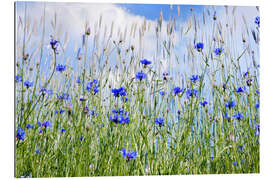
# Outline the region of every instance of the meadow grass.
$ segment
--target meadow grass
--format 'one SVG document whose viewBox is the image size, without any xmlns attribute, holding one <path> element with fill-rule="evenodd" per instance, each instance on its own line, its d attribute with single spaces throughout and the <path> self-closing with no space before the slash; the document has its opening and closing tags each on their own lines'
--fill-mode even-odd
<svg viewBox="0 0 270 180">
<path fill-rule="evenodd" d="M 90 27 L 87 21 L 85 25 L 85 32 L 82 36 L 82 44 L 79 48 L 70 42 L 67 34 L 63 34 L 56 14 L 51 21 L 51 27 L 49 31 L 46 22 L 46 4 L 42 4 L 44 12 L 39 22 L 31 22 L 26 3 L 23 17 L 16 17 L 16 81 L 16 107 L 15 111 L 16 119 L 15 145 L 16 177 L 52 177 L 109 176 L 158 175 L 252 173 L 259 173 L 260 166 L 259 120 L 259 60 L 257 55 L 259 47 L 259 27 L 253 29 L 246 25 L 242 40 L 243 46 L 239 52 L 235 52 L 237 43 L 232 34 L 236 32 L 237 27 L 234 21 L 227 20 L 227 25 L 216 17 L 211 8 L 204 11 L 202 21 L 191 11 L 191 16 L 187 23 L 178 22 L 173 18 L 168 22 L 164 21 L 161 14 L 156 24 L 150 24 L 145 20 L 143 24 L 134 24 L 121 30 L 115 28 L 113 21 L 110 29 L 102 23 L 102 16 L 98 19 L 95 27 Z M 149 59 L 152 63 L 146 66 L 140 62 L 144 57 L 143 45 L 144 35 L 152 28 L 156 29 L 153 59 Z M 179 54 L 175 42 L 177 27 L 181 27 L 181 38 L 188 36 L 192 38 L 182 42 L 187 50 L 185 56 Z M 136 152 L 135 157 L 123 156 L 122 147 L 129 152 Z M 122 87 L 126 90 L 114 96 L 111 89 L 117 89 Z M 138 72 L 143 72 L 148 77 L 140 79 L 136 76 Z M 132 36 L 138 41 L 136 46 L 130 43 Z M 72 45 L 74 52 L 71 56 L 67 48 Z M 202 29 L 206 23 L 211 23 L 210 28 Z M 227 14 L 227 19 L 234 15 L 235 7 L 231 14 Z M 64 60 L 65 69 L 58 66 Z M 164 72 L 163 65 L 165 61 L 168 67 Z M 123 110 L 123 113 L 116 113 L 112 110 Z M 204 47 L 196 44 L 203 41 Z M 128 117 L 127 122 L 119 121 Z M 46 50 L 46 44 L 49 40 L 50 44 Z M 46 30 L 53 36 L 47 36 Z M 118 39 L 113 39 L 116 32 Z M 215 53 L 216 47 L 221 49 Z M 81 82 L 76 82 L 79 76 Z M 29 79 L 30 85 L 25 83 Z M 247 25 L 255 22 L 246 22 Z M 247 69 L 247 74 L 242 73 Z M 155 121 L 160 118 L 160 123 Z M 162 57 L 163 61 L 156 57 Z"/>
</svg>

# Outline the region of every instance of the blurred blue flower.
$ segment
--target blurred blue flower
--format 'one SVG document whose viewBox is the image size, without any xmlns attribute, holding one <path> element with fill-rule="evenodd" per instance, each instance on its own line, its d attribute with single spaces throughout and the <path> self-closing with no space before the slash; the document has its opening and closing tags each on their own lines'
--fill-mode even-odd
<svg viewBox="0 0 270 180">
<path fill-rule="evenodd" d="M 120 152 L 121 152 L 123 157 L 126 158 L 127 162 L 128 161 L 131 159 L 135 159 L 137 156 L 137 151 L 132 152 L 128 152 L 125 148 L 122 148 Z"/>
<path fill-rule="evenodd" d="M 201 52 L 203 50 L 204 46 L 205 45 L 201 42 L 199 42 L 195 44 L 195 50 L 196 48 L 198 52 Z"/>
<path fill-rule="evenodd" d="M 146 66 L 151 64 L 153 62 L 146 60 L 148 59 L 142 59 L 144 60 L 140 60 L 141 64 L 145 65 Z"/>
<path fill-rule="evenodd" d="M 92 116 L 98 116 L 98 112 L 97 114 L 96 110 L 92 110 L 91 113 Z"/>
<path fill-rule="evenodd" d="M 41 88 L 40 91 L 43 96 L 47 93 L 47 89 L 45 88 Z"/>
<path fill-rule="evenodd" d="M 201 104 L 199 105 L 202 105 L 204 107 L 209 103 L 207 101 L 203 101 L 199 103 Z"/>
<path fill-rule="evenodd" d="M 243 76 L 246 77 L 249 75 L 249 69 L 248 71 L 243 73 Z"/>
<path fill-rule="evenodd" d="M 198 75 L 191 75 L 193 76 L 189 79 L 194 83 L 196 83 L 200 78 L 200 76 Z"/>
<path fill-rule="evenodd" d="M 216 55 L 221 55 L 223 51 L 223 48 L 216 48 L 214 52 Z"/>
<path fill-rule="evenodd" d="M 22 82 L 22 77 L 20 75 L 16 75 L 16 82 Z"/>
<path fill-rule="evenodd" d="M 255 91 L 257 95 L 260 95 L 260 91 L 258 90 Z"/>
<path fill-rule="evenodd" d="M 33 129 L 33 126 L 31 124 L 27 124 L 26 127 L 28 129 Z"/>
<path fill-rule="evenodd" d="M 40 153 L 39 149 L 36 149 L 35 152 L 36 154 L 40 154 Z"/>
<path fill-rule="evenodd" d="M 136 78 L 140 80 L 141 81 L 143 79 L 147 78 L 147 75 L 146 74 L 142 72 L 138 72 L 136 75 Z"/>
<path fill-rule="evenodd" d="M 77 83 L 79 84 L 80 82 L 81 84 L 80 77 L 77 77 L 76 82 Z"/>
<path fill-rule="evenodd" d="M 113 112 L 113 116 L 110 116 L 109 119 L 113 122 L 117 124 L 119 123 L 120 124 L 124 123 L 128 124 L 130 119 L 129 118 L 127 114 L 127 112 L 120 108 L 117 110 L 113 109 L 112 112 Z"/>
<path fill-rule="evenodd" d="M 41 128 L 39 131 L 39 134 L 42 134 L 43 132 L 43 130 Z"/>
<path fill-rule="evenodd" d="M 163 96 L 165 95 L 165 91 L 160 91 L 160 95 Z"/>
<path fill-rule="evenodd" d="M 66 70 L 66 66 L 61 64 L 58 64 L 56 67 L 56 71 L 62 72 Z"/>
<path fill-rule="evenodd" d="M 255 106 L 257 110 L 258 108 L 259 110 L 260 105 L 259 101 Z"/>
<path fill-rule="evenodd" d="M 84 139 L 82 135 L 80 138 L 80 142 L 81 141 Z"/>
<path fill-rule="evenodd" d="M 17 131 L 17 136 L 16 137 L 20 140 L 25 140 L 26 135 L 24 130 L 21 128 L 20 127 Z"/>
<path fill-rule="evenodd" d="M 256 124 L 255 127 L 256 130 L 255 135 L 258 136 L 259 136 L 260 132 L 260 124 Z"/>
<path fill-rule="evenodd" d="M 162 117 L 158 118 L 155 119 L 155 123 L 161 127 L 163 126 L 164 128 L 164 118 Z"/>
<path fill-rule="evenodd" d="M 196 97 L 198 92 L 198 90 L 192 89 L 188 89 L 186 93 L 187 97 L 187 98 L 192 97 Z"/>
<path fill-rule="evenodd" d="M 58 110 L 55 111 L 57 115 L 59 113 L 62 114 L 66 111 L 64 109 L 60 109 L 60 113 Z"/>
<path fill-rule="evenodd" d="M 238 167 L 239 163 L 238 165 L 238 161 L 234 161 L 236 162 L 233 162 L 233 165 L 237 167 Z"/>
<path fill-rule="evenodd" d="M 130 100 L 126 97 L 122 97 L 121 99 L 125 102 L 129 101 Z"/>
<path fill-rule="evenodd" d="M 238 93 L 244 93 L 245 92 L 245 88 L 240 87 L 235 91 Z"/>
<path fill-rule="evenodd" d="M 58 45 L 59 42 L 57 40 L 51 39 L 50 43 L 51 47 L 54 51 L 57 49 Z"/>
<path fill-rule="evenodd" d="M 240 120 L 244 118 L 244 115 L 239 112 L 233 116 L 238 120 Z"/>
<path fill-rule="evenodd" d="M 66 132 L 66 129 L 62 128 L 61 131 L 62 133 Z"/>
<path fill-rule="evenodd" d="M 46 121 L 42 123 L 42 127 L 46 129 L 46 128 L 51 126 L 51 123 L 48 121 Z"/>
<path fill-rule="evenodd" d="M 70 96 L 66 93 L 62 93 L 61 95 L 60 92 L 57 96 L 58 99 L 61 100 L 70 100 Z"/>
<path fill-rule="evenodd" d="M 26 88 L 32 87 L 33 85 L 33 83 L 29 81 L 25 81 L 24 84 L 25 87 L 26 85 Z"/>
<path fill-rule="evenodd" d="M 124 88 L 122 87 L 118 89 L 114 88 L 116 89 L 112 89 L 112 92 L 115 97 L 125 96 L 127 94 L 127 90 Z"/>
<path fill-rule="evenodd" d="M 89 109 L 87 105 L 86 105 L 83 110 L 84 113 L 87 114 L 89 113 Z"/>
<path fill-rule="evenodd" d="M 255 19 L 254 23 L 255 21 L 255 24 L 257 24 L 259 28 L 260 26 L 260 17 L 258 15 Z"/>
<path fill-rule="evenodd" d="M 246 80 L 246 82 L 247 86 L 251 86 L 252 85 L 252 81 L 254 80 L 251 79 L 250 79 Z"/>
<path fill-rule="evenodd" d="M 175 95 L 179 94 L 179 93 L 183 92 L 184 89 L 179 87 L 175 87 L 173 90 Z"/>
<path fill-rule="evenodd" d="M 228 107 L 230 109 L 234 107 L 235 105 L 235 103 L 232 99 L 230 102 L 229 100 L 227 104 L 225 104 L 225 107 Z"/>
<path fill-rule="evenodd" d="M 86 88 L 88 92 L 93 91 L 94 93 L 95 94 L 99 92 L 99 89 L 98 80 L 93 80 L 93 81 L 88 83 Z"/>
</svg>

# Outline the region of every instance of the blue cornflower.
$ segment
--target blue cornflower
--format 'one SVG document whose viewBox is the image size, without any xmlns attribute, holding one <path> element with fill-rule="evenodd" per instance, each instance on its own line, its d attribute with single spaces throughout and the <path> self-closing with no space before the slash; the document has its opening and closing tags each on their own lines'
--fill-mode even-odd
<svg viewBox="0 0 270 180">
<path fill-rule="evenodd" d="M 121 99 L 125 102 L 129 101 L 130 100 L 126 97 L 122 97 Z"/>
<path fill-rule="evenodd" d="M 80 142 L 81 141 L 84 139 L 82 135 L 80 138 Z"/>
<path fill-rule="evenodd" d="M 26 85 L 26 88 L 32 87 L 33 85 L 33 83 L 29 81 L 25 81 L 24 84 L 25 87 Z"/>
<path fill-rule="evenodd" d="M 255 91 L 257 95 L 260 95 L 260 91 L 258 90 Z"/>
<path fill-rule="evenodd" d="M 77 84 L 81 83 L 80 78 L 79 76 L 76 80 L 76 83 L 79 83 Z"/>
<path fill-rule="evenodd" d="M 182 87 L 182 89 L 179 87 L 175 87 L 173 90 L 175 95 L 179 94 L 179 93 L 183 92 L 184 89 Z"/>
<path fill-rule="evenodd" d="M 249 75 L 249 71 L 245 72 L 244 71 L 243 76 L 246 77 Z"/>
<path fill-rule="evenodd" d="M 26 137 L 25 131 L 21 128 L 20 127 L 17 131 L 17 136 L 16 137 L 20 140 L 25 140 L 25 135 Z"/>
<path fill-rule="evenodd" d="M 47 93 L 47 89 L 45 88 L 41 88 L 40 91 L 43 96 Z"/>
<path fill-rule="evenodd" d="M 193 76 L 189 79 L 194 83 L 196 83 L 200 78 L 200 76 L 198 75 L 191 75 Z"/>
<path fill-rule="evenodd" d="M 143 64 L 145 66 L 149 65 L 153 62 L 146 60 L 148 59 L 142 59 L 144 60 L 140 60 L 141 64 Z"/>
<path fill-rule="evenodd" d="M 42 127 L 46 129 L 46 128 L 51 126 L 51 123 L 48 121 L 46 121 L 42 123 Z"/>
<path fill-rule="evenodd" d="M 255 24 L 257 24 L 259 28 L 260 26 L 260 17 L 258 15 L 255 19 L 254 23 L 255 21 Z"/>
<path fill-rule="evenodd" d="M 162 125 L 164 128 L 164 118 L 162 117 L 158 118 L 156 118 L 155 121 L 155 123 L 161 127 Z"/>
<path fill-rule="evenodd" d="M 36 154 L 40 154 L 40 153 L 39 149 L 36 149 L 35 152 Z"/>
<path fill-rule="evenodd" d="M 97 114 L 96 110 L 92 110 L 91 113 L 92 116 L 98 116 L 98 112 Z"/>
<path fill-rule="evenodd" d="M 216 55 L 221 55 L 223 51 L 223 48 L 216 48 L 214 52 Z"/>
<path fill-rule="evenodd" d="M 255 106 L 257 110 L 260 106 L 260 103 L 259 102 L 255 105 Z"/>
<path fill-rule="evenodd" d="M 119 114 L 114 114 L 113 118 L 112 116 L 109 117 L 111 121 L 117 124 L 119 123 L 120 124 L 124 123 L 128 124 L 129 122 L 129 117 L 124 117 L 123 115 Z"/>
<path fill-rule="evenodd" d="M 27 124 L 26 127 L 28 129 L 33 129 L 33 126 L 31 124 Z"/>
<path fill-rule="evenodd" d="M 205 45 L 201 42 L 198 42 L 197 44 L 196 42 L 195 49 L 197 49 L 198 52 L 201 52 L 203 50 L 204 46 Z"/>
<path fill-rule="evenodd" d="M 64 109 L 60 109 L 60 113 L 58 110 L 55 111 L 57 115 L 59 113 L 62 114 L 66 111 Z"/>
<path fill-rule="evenodd" d="M 233 116 L 238 120 L 240 120 L 244 118 L 244 115 L 239 112 L 235 115 Z"/>
<path fill-rule="evenodd" d="M 22 77 L 20 75 L 16 75 L 16 82 L 22 82 Z"/>
<path fill-rule="evenodd" d="M 203 101 L 199 103 L 201 104 L 199 105 L 202 105 L 204 107 L 209 103 L 207 101 Z"/>
<path fill-rule="evenodd" d="M 256 130 L 255 135 L 258 136 L 259 136 L 260 132 L 260 124 L 256 124 L 255 127 Z"/>
<path fill-rule="evenodd" d="M 251 86 L 252 84 L 253 79 L 252 81 L 252 79 L 248 79 L 246 82 L 247 86 Z"/>
<path fill-rule="evenodd" d="M 187 97 L 187 98 L 192 97 L 196 97 L 198 92 L 198 90 L 192 89 L 188 89 L 186 93 Z"/>
<path fill-rule="evenodd" d="M 165 91 L 160 91 L 160 95 L 163 96 L 165 95 Z"/>
<path fill-rule="evenodd" d="M 225 104 L 225 107 L 228 107 L 230 109 L 234 107 L 235 105 L 235 103 L 232 99 L 230 102 L 229 100 L 227 104 Z"/>
<path fill-rule="evenodd" d="M 127 94 L 126 91 L 128 91 L 124 88 L 122 87 L 118 89 L 112 89 L 112 92 L 115 97 L 125 96 Z"/>
<path fill-rule="evenodd" d="M 61 100 L 65 100 L 63 99 L 67 100 L 70 100 L 70 96 L 68 94 L 64 93 L 60 94 L 60 92 L 57 96 L 58 99 Z"/>
<path fill-rule="evenodd" d="M 57 40 L 51 39 L 50 43 L 51 47 L 54 51 L 57 49 L 58 45 L 59 42 Z"/>
<path fill-rule="evenodd" d="M 88 83 L 86 88 L 88 92 L 93 91 L 94 93 L 95 94 L 99 92 L 98 80 L 93 80 L 93 81 Z"/>
<path fill-rule="evenodd" d="M 238 93 L 244 93 L 245 92 L 245 88 L 240 87 L 235 91 Z"/>
<path fill-rule="evenodd" d="M 62 133 L 66 132 L 66 129 L 62 128 L 61 131 Z"/>
<path fill-rule="evenodd" d="M 233 165 L 237 167 L 238 167 L 239 163 L 238 165 L 238 161 L 234 161 L 236 162 L 233 162 Z"/>
<path fill-rule="evenodd" d="M 146 74 L 142 72 L 138 72 L 136 75 L 136 78 L 140 80 L 141 81 L 143 79 L 147 78 L 147 75 Z"/>
<path fill-rule="evenodd" d="M 56 67 L 56 71 L 62 72 L 66 70 L 66 66 L 61 64 L 58 64 Z"/>
<path fill-rule="evenodd" d="M 122 148 L 120 152 L 121 152 L 123 157 L 126 158 L 127 162 L 128 161 L 131 159 L 135 159 L 137 156 L 137 151 L 132 152 L 128 152 L 125 148 Z"/>
<path fill-rule="evenodd" d="M 127 114 L 127 112 L 120 108 L 117 110 L 113 109 L 112 112 L 113 112 L 113 116 L 111 116 L 109 117 L 111 121 L 117 124 L 119 123 L 120 124 L 124 123 L 128 124 L 130 119 L 129 118 Z"/>
<path fill-rule="evenodd" d="M 43 130 L 41 128 L 39 131 L 39 134 L 42 134 L 43 132 Z"/>
</svg>

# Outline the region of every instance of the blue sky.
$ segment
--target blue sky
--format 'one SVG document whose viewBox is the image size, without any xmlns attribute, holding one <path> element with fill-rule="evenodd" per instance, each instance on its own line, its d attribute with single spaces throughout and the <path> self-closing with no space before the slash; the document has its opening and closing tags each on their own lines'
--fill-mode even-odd
<svg viewBox="0 0 270 180">
<path fill-rule="evenodd" d="M 145 18 L 151 25 L 151 30 L 145 33 L 142 46 L 144 52 L 141 58 L 145 58 L 154 61 L 158 62 L 164 59 L 161 53 L 157 55 L 152 45 L 156 45 L 156 23 L 160 16 L 160 11 L 162 10 L 164 20 L 163 29 L 161 36 L 161 42 L 168 41 L 168 37 L 166 31 L 166 25 L 171 16 L 176 18 L 175 46 L 174 50 L 178 57 L 182 63 L 184 58 L 189 61 L 187 54 L 187 47 L 193 42 L 194 36 L 193 28 L 183 37 L 180 31 L 182 25 L 186 33 L 188 19 L 193 15 L 190 10 L 192 7 L 197 19 L 201 19 L 203 10 L 208 8 L 211 14 L 205 18 L 210 22 L 205 25 L 200 21 L 201 23 L 197 41 L 208 41 L 211 37 L 206 36 L 202 39 L 202 34 L 208 34 L 212 31 L 213 15 L 214 10 L 212 6 L 191 5 L 180 5 L 180 17 L 177 16 L 177 5 L 173 5 L 171 10 L 169 4 L 113 4 L 91 3 L 56 3 L 48 2 L 46 5 L 46 27 L 44 53 L 49 56 L 50 47 L 48 48 L 50 37 L 54 32 L 51 26 L 51 22 L 54 18 L 54 13 L 57 13 L 58 23 L 62 28 L 63 34 L 57 38 L 60 42 L 64 44 L 64 32 L 68 33 L 69 41 L 66 48 L 65 55 L 59 55 L 58 62 L 62 64 L 66 63 L 67 59 L 70 58 L 69 62 L 74 68 L 77 64 L 76 55 L 79 48 L 81 48 L 82 36 L 84 32 L 85 23 L 87 20 L 92 31 L 91 37 L 89 40 L 89 46 L 91 50 L 94 43 L 93 34 L 96 30 L 101 31 L 100 42 L 108 38 L 110 32 L 104 33 L 105 26 L 109 29 L 114 21 L 114 33 L 111 40 L 118 40 L 121 38 L 117 32 L 120 31 L 123 35 L 126 27 L 131 28 L 134 23 L 138 25 L 135 38 L 128 35 L 125 42 L 125 46 L 132 44 L 138 47 L 139 45 L 138 30 L 144 22 Z M 236 19 L 239 31 L 235 35 L 234 39 L 241 43 L 241 31 L 243 27 L 242 15 L 246 16 L 249 25 L 254 26 L 254 18 L 257 14 L 255 7 L 248 8 L 244 7 L 239 7 L 235 17 Z M 34 21 L 40 22 L 44 3 L 42 2 L 27 2 L 27 15 Z M 224 6 L 217 6 L 216 8 L 218 19 L 223 25 L 226 18 L 224 10 Z M 23 20 L 24 8 L 24 2 L 17 2 L 17 18 L 20 16 Z M 37 27 L 38 34 L 33 35 L 32 42 L 40 42 L 41 36 L 41 27 Z M 236 56 L 241 53 L 243 48 L 240 43 L 233 50 Z M 182 64 L 177 66 L 173 64 L 174 70 L 180 72 L 184 69 L 189 69 Z M 100 30 L 97 26 L 100 16 L 103 17 L 102 22 L 103 26 Z M 229 17 L 231 22 L 234 20 L 231 15 L 232 7 L 230 7 Z M 34 52 L 34 48 L 26 49 L 30 54 Z M 112 54 L 111 63 L 115 62 L 115 54 Z M 161 71 L 168 71 L 168 67 L 164 66 Z M 38 47 L 37 43 L 31 47 Z M 190 62 L 184 64 L 188 67 Z M 77 76 L 81 72 L 75 72 Z M 172 63 L 176 63 L 174 58 Z M 48 66 L 48 62 L 44 66 Z M 210 49 L 210 46 L 205 47 Z"/>
<path fill-rule="evenodd" d="M 170 5 L 158 4 L 116 4 L 119 6 L 124 8 L 130 13 L 136 15 L 144 16 L 146 19 L 155 20 L 159 19 L 160 15 L 160 11 L 162 11 L 164 20 L 168 21 L 170 17 L 174 16 L 176 19 L 187 20 L 187 19 L 191 13 L 190 11 L 191 7 L 195 13 L 202 13 L 204 6 L 198 5 L 180 5 L 180 15 L 178 18 L 177 13 L 177 5 L 172 5 L 172 9 L 171 10 Z"/>
</svg>

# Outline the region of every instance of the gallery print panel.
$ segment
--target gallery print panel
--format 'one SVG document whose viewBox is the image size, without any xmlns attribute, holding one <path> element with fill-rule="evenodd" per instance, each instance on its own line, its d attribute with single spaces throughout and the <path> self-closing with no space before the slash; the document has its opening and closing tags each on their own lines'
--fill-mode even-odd
<svg viewBox="0 0 270 180">
<path fill-rule="evenodd" d="M 228 6 L 165 4 L 90 3 L 30 2 L 15 2 L 15 9 L 15 141 L 15 177 L 64 177 L 119 176 L 177 175 L 255 173 L 260 173 L 260 60 L 260 18 L 259 7 L 251 6 Z"/>
</svg>

